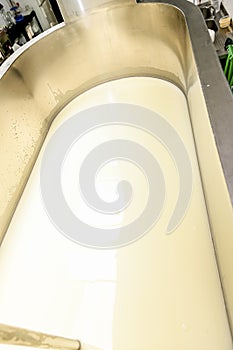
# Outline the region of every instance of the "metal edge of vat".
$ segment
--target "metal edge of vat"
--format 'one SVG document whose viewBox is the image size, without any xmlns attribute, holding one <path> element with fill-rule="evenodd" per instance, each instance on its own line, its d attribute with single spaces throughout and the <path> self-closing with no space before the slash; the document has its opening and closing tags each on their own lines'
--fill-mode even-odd
<svg viewBox="0 0 233 350">
<path fill-rule="evenodd" d="M 173 5 L 183 12 L 189 31 L 193 50 L 200 80 L 206 103 L 210 121 L 214 135 L 216 144 L 226 181 L 232 204 L 233 204 L 233 117 L 233 96 L 230 90 L 224 75 L 216 52 L 210 40 L 204 21 L 198 8 L 194 5 L 187 1 L 179 0 L 140 0 L 139 5 L 142 3 L 163 3 Z M 175 34 L 175 27 L 174 29 L 174 36 Z"/>
</svg>

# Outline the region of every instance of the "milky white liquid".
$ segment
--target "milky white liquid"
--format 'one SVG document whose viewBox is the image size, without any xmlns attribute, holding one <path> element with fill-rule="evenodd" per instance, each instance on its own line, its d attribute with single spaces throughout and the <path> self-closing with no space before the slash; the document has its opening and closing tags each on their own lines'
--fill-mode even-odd
<svg viewBox="0 0 233 350">
<path fill-rule="evenodd" d="M 232 345 L 214 253 L 200 178 L 186 100 L 181 91 L 170 83 L 158 79 L 141 77 L 123 79 L 103 84 L 86 92 L 69 103 L 59 114 L 53 123 L 0 250 L 0 322 L 52 334 L 80 339 L 84 349 L 119 350 L 207 350 L 232 349 Z M 120 249 L 102 250 L 83 247 L 69 240 L 56 230 L 45 212 L 41 197 L 39 177 L 42 154 L 48 140 L 62 123 L 77 112 L 96 105 L 115 102 L 130 103 L 152 109 L 168 121 L 182 138 L 191 160 L 193 171 L 193 191 L 190 204 L 183 221 L 171 235 L 166 235 L 165 230 L 177 198 L 179 182 L 175 165 L 166 149 L 160 142 L 141 130 L 122 126 L 109 126 L 91 131 L 73 146 L 65 162 L 62 176 L 63 188 L 67 202 L 75 213 L 85 222 L 89 222 L 98 227 L 121 227 L 130 222 L 142 212 L 148 197 L 147 182 L 143 173 L 135 166 L 122 161 L 114 161 L 99 172 L 96 183 L 98 193 L 106 201 L 115 200 L 114 185 L 125 176 L 134 188 L 134 200 L 125 213 L 120 213 L 111 218 L 94 212 L 81 201 L 76 176 L 79 167 L 86 155 L 99 143 L 120 137 L 138 142 L 155 154 L 163 170 L 166 186 L 166 199 L 164 209 L 158 222 L 143 238 Z M 1 350 L 11 347 L 0 345 Z"/>
</svg>

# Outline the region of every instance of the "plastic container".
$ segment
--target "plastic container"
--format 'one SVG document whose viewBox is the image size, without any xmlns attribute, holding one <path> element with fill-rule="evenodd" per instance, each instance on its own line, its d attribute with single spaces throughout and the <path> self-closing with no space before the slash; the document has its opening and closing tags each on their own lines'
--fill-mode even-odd
<svg viewBox="0 0 233 350">
<path fill-rule="evenodd" d="M 220 28 L 226 28 L 230 25 L 231 21 L 231 17 L 227 15 L 228 16 L 225 16 L 221 18 L 220 18 L 219 22 L 220 26 Z"/>
</svg>

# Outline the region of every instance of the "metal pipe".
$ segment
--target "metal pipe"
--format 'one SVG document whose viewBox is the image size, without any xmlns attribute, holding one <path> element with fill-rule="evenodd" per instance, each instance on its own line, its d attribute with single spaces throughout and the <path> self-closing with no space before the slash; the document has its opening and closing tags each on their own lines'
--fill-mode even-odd
<svg viewBox="0 0 233 350">
<path fill-rule="evenodd" d="M 23 346 L 46 349 L 65 350 L 77 350 L 81 349 L 81 345 L 79 341 L 71 339 L 58 336 L 50 335 L 38 332 L 12 326 L 0 324 L 0 344 L 16 345 Z"/>
</svg>

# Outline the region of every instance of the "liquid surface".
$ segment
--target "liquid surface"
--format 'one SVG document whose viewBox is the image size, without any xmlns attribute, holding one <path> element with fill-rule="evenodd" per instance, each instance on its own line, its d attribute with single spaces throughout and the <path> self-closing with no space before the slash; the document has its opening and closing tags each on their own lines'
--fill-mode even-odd
<svg viewBox="0 0 233 350">
<path fill-rule="evenodd" d="M 180 90 L 170 83 L 152 78 L 128 78 L 103 84 L 86 92 L 67 105 L 59 114 L 53 123 L 0 250 L 0 322 L 43 332 L 79 339 L 84 344 L 83 349 L 120 350 L 159 349 L 163 350 L 232 349 L 232 345 L 216 263 L 197 161 L 186 99 Z M 72 145 L 64 161 L 61 178 L 64 196 L 73 213 L 81 220 L 98 228 L 120 228 L 131 223 L 143 212 L 149 197 L 148 181 L 143 170 L 126 160 L 115 159 L 99 169 L 95 179 L 97 193 L 105 202 L 110 203 L 117 199 L 116 185 L 123 179 L 129 181 L 133 190 L 133 197 L 126 209 L 113 215 L 106 215 L 88 207 L 78 188 L 78 173 L 84 159 L 97 145 L 116 139 L 122 139 L 138 143 L 155 155 L 163 173 L 166 190 L 164 206 L 156 223 L 143 237 L 121 248 L 102 250 L 82 246 L 68 239 L 57 230 L 46 213 L 41 194 L 40 183 L 41 161 L 49 141 L 60 126 L 72 116 L 88 108 L 108 103 L 125 103 L 141 106 L 154 111 L 171 125 L 183 142 L 192 166 L 192 195 L 183 219 L 171 234 L 166 234 L 166 228 L 175 206 L 180 188 L 176 164 L 164 144 L 144 130 L 127 125 L 105 125 L 90 131 Z M 11 348 L 0 344 L 0 349 Z"/>
</svg>

